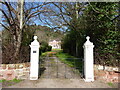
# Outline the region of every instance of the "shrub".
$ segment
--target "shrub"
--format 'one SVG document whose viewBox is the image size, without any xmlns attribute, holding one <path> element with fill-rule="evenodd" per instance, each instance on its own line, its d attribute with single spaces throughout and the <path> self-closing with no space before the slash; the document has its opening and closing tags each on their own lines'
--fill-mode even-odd
<svg viewBox="0 0 120 90">
<path fill-rule="evenodd" d="M 51 51 L 52 47 L 53 46 L 49 46 L 47 42 L 43 41 L 41 43 L 40 49 L 40 53 L 48 51 Z"/>
<path fill-rule="evenodd" d="M 51 51 L 52 50 L 52 46 L 48 46 L 47 51 Z"/>
</svg>

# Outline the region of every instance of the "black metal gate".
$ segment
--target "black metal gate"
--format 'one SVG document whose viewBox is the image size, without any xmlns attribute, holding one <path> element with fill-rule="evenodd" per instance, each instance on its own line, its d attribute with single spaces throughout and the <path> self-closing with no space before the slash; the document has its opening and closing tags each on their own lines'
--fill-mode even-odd
<svg viewBox="0 0 120 90">
<path fill-rule="evenodd" d="M 77 78 L 83 78 L 83 73 L 84 75 L 83 71 L 84 67 L 83 65 L 84 65 L 83 59 L 79 58 L 59 58 L 55 56 L 50 57 L 48 56 L 44 57 L 43 56 L 40 60 L 40 71 L 39 69 L 40 73 L 40 78 L 70 78 L 68 79 Z"/>
</svg>

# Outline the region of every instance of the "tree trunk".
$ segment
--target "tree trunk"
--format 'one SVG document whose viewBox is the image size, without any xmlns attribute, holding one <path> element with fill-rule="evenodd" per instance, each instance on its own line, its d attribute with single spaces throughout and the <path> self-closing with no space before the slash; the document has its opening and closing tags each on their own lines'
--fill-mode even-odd
<svg viewBox="0 0 120 90">
<path fill-rule="evenodd" d="M 76 57 L 78 57 L 78 41 L 76 39 Z"/>
<path fill-rule="evenodd" d="M 14 58 L 17 64 L 17 62 L 20 62 L 19 58 L 20 60 L 20 52 L 22 37 L 22 32 L 23 28 L 22 30 L 23 26 L 23 8 L 24 0 L 20 0 L 19 2 L 18 0 L 18 5 L 17 9 L 19 13 L 18 15 L 18 19 L 19 23 L 18 21 L 18 26 L 16 26 L 16 29 L 14 37 L 14 47 L 15 49 Z"/>
<path fill-rule="evenodd" d="M 76 22 L 78 19 L 78 14 L 79 16 L 78 9 L 78 3 L 76 1 Z M 78 44 L 77 35 L 76 38 L 76 55 L 78 58 Z M 76 26 L 76 28 L 77 28 L 77 27 Z"/>
<path fill-rule="evenodd" d="M 19 55 L 21 46 L 21 39 L 22 35 L 21 37 L 22 33 L 21 30 L 17 30 L 16 34 L 18 35 L 15 35 L 14 50 L 15 48 L 14 58 L 17 63 L 19 59 Z"/>
</svg>

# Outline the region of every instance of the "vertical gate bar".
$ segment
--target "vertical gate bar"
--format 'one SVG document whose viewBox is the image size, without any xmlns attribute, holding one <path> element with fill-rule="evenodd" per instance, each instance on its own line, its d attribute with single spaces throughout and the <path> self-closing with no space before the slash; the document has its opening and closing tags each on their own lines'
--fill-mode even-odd
<svg viewBox="0 0 120 90">
<path fill-rule="evenodd" d="M 65 66 L 65 75 L 64 73 L 65 77 L 66 78 L 67 78 L 66 75 L 66 64 Z"/>
<path fill-rule="evenodd" d="M 50 76 L 51 74 L 51 77 L 49 78 L 53 78 L 55 76 L 52 77 L 52 76 L 51 72 L 52 72 L 52 68 L 53 68 L 55 67 L 51 64 L 54 62 L 54 60 L 53 61 L 52 63 L 52 59 L 54 59 L 55 58 L 49 58 L 51 71 L 49 73 Z M 52 56 L 53 56 L 53 55 L 52 54 Z"/>
<path fill-rule="evenodd" d="M 49 66 L 48 55 L 47 56 L 47 68 L 49 68 Z M 49 69 L 46 71 L 48 71 L 47 74 L 47 78 L 49 78 Z"/>
<path fill-rule="evenodd" d="M 39 66 L 39 76 L 41 76 L 41 59 L 40 57 Z"/>
<path fill-rule="evenodd" d="M 74 71 L 73 78 L 75 77 L 76 69 L 75 62 L 75 58 L 74 61 L 74 68 L 73 66 Z"/>
<path fill-rule="evenodd" d="M 82 63 L 81 68 L 80 74 L 81 72 L 81 78 L 83 78 L 83 59 L 81 59 L 81 65 Z"/>
<path fill-rule="evenodd" d="M 57 60 L 57 79 L 58 77 L 58 58 Z"/>
<path fill-rule="evenodd" d="M 84 74 L 84 72 L 83 74 L 84 68 L 84 60 L 82 58 L 82 69 L 81 74 L 82 72 L 82 79 Z"/>
<path fill-rule="evenodd" d="M 50 58 L 48 56 L 48 67 L 49 65 L 48 69 L 49 73 L 48 71 L 48 77 L 51 78 L 50 69 L 51 68 L 50 63 Z"/>
<path fill-rule="evenodd" d="M 47 60 L 48 57 L 46 57 L 45 61 L 46 71 L 46 75 L 48 72 L 48 68 L 47 70 L 48 65 Z M 46 78 L 48 78 L 47 74 L 45 77 Z"/>
</svg>

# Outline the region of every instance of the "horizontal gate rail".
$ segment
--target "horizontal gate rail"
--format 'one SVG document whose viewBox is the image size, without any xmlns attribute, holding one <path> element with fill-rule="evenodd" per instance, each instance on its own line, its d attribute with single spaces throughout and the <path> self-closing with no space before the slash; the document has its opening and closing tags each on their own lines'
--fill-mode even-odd
<svg viewBox="0 0 120 90">
<path fill-rule="evenodd" d="M 84 72 L 83 74 L 84 66 L 84 62 L 83 58 L 64 58 L 50 57 L 41 57 L 40 60 L 40 67 L 45 67 L 46 69 L 46 73 L 49 75 L 45 77 L 49 78 L 62 78 L 60 77 L 65 78 L 76 78 L 77 75 L 77 79 L 79 75 L 80 78 L 83 78 Z M 68 64 L 71 63 L 71 66 Z M 66 62 L 64 61 L 62 60 L 66 60 Z M 42 76 L 44 77 L 46 76 Z"/>
</svg>

